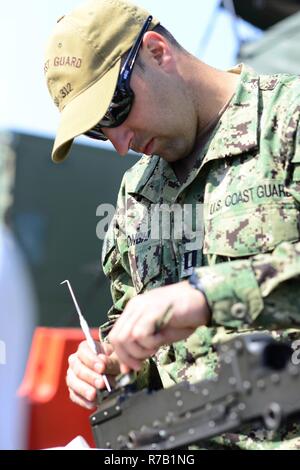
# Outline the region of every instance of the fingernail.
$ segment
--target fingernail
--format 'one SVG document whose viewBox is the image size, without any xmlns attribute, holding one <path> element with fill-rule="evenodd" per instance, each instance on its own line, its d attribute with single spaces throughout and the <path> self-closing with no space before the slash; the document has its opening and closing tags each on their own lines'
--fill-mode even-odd
<svg viewBox="0 0 300 470">
<path fill-rule="evenodd" d="M 92 401 L 94 398 L 94 392 L 92 391 L 88 391 L 87 393 L 86 391 L 86 396 L 87 400 Z"/>
<path fill-rule="evenodd" d="M 101 373 L 103 372 L 103 363 L 95 363 L 94 368 L 96 372 Z"/>
<path fill-rule="evenodd" d="M 99 379 L 96 379 L 95 382 L 95 386 L 98 390 L 99 389 L 102 387 L 103 383 L 103 381 Z"/>
</svg>

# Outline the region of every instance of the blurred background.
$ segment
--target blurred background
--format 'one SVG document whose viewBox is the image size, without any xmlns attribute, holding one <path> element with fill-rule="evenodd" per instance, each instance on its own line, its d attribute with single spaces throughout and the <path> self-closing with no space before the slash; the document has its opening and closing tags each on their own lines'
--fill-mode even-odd
<svg viewBox="0 0 300 470">
<path fill-rule="evenodd" d="M 1 1 L 0 33 L 0 55 L 1 59 L 0 96 L 1 109 L 0 118 L 0 449 L 37 448 L 45 444 L 28 438 L 31 416 L 32 377 L 27 374 L 27 387 L 23 388 L 22 399 L 15 397 L 23 377 L 35 327 L 60 328 L 78 327 L 78 317 L 68 291 L 60 282 L 66 279 L 70 280 L 82 310 L 90 325 L 96 327 L 104 321 L 110 304 L 109 286 L 101 270 L 100 262 L 102 243 L 96 236 L 96 226 L 100 219 L 95 213 L 100 204 L 115 204 L 118 188 L 124 171 L 135 163 L 138 157 L 133 154 L 121 159 L 108 143 L 93 143 L 84 138 L 79 138 L 73 147 L 70 158 L 61 165 L 52 164 L 50 157 L 53 140 L 59 119 L 57 110 L 50 98 L 44 81 L 43 68 L 45 44 L 57 19 L 80 4 L 83 0 L 28 0 L 24 3 L 20 0 Z M 218 68 L 226 69 L 239 62 L 245 62 L 261 73 L 278 72 L 299 73 L 300 0 L 264 0 L 208 1 L 186 0 L 184 7 L 171 0 L 136 0 L 138 4 L 145 7 L 160 20 L 186 49 L 206 62 Z M 38 367 L 45 367 L 52 357 L 43 357 Z"/>
</svg>

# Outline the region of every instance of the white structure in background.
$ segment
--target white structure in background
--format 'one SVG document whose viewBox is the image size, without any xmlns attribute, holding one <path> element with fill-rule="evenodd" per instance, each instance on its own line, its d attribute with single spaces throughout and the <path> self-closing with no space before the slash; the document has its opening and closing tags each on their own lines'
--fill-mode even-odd
<svg viewBox="0 0 300 470">
<path fill-rule="evenodd" d="M 4 341 L 0 341 L 0 365 L 5 365 L 6 363 L 6 345 Z"/>
<path fill-rule="evenodd" d="M 9 136 L 1 134 L 0 139 L 0 385 L 0 449 L 23 449 L 26 445 L 27 434 L 26 411 L 26 404 L 17 397 L 17 392 L 23 377 L 33 331 L 35 325 L 36 309 L 33 291 L 30 279 L 23 256 L 11 231 L 2 223 L 4 212 L 9 202 L 8 196 L 13 179 L 14 154 L 11 150 Z"/>
</svg>

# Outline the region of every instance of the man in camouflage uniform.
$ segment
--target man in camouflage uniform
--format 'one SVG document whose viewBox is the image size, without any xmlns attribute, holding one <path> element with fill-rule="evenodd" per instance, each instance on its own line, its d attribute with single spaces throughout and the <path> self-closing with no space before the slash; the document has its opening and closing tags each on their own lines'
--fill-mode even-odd
<svg viewBox="0 0 300 470">
<path fill-rule="evenodd" d="M 67 379 L 71 400 L 91 409 L 95 398 L 95 387 L 104 387 L 100 374 L 105 372 L 112 378 L 120 371 L 139 370 L 140 382 L 149 377 L 151 361 L 156 363 L 164 387 L 183 380 L 195 381 L 214 376 L 219 368 L 214 344 L 240 334 L 258 331 L 271 331 L 274 337 L 300 338 L 300 312 L 297 292 L 300 270 L 299 218 L 300 158 L 299 143 L 300 79 L 292 76 L 259 76 L 243 65 L 229 72 L 221 72 L 207 66 L 186 52 L 153 20 L 148 31 L 144 33 L 138 61 L 132 73 L 130 84 L 136 99 L 122 123 L 114 116 L 118 105 L 113 89 L 94 122 L 84 117 L 76 129 L 66 130 L 65 117 L 84 104 L 85 82 L 78 88 L 79 79 L 75 73 L 75 53 L 70 46 L 74 60 L 55 60 L 57 43 L 66 49 L 67 35 L 75 24 L 80 37 L 95 39 L 95 31 L 91 26 L 93 19 L 105 28 L 104 18 L 110 18 L 110 42 L 117 13 L 123 24 L 118 30 L 120 44 L 128 37 L 128 24 L 139 23 L 131 40 L 131 47 L 148 13 L 119 0 L 94 0 L 59 23 L 54 40 L 49 45 L 45 69 L 50 90 L 62 112 L 63 120 L 53 153 L 54 160 L 59 161 L 64 158 L 75 136 L 82 133 L 109 139 L 121 155 L 131 149 L 148 153 L 124 176 L 119 195 L 116 213 L 105 242 L 103 267 L 112 284 L 113 306 L 104 329 L 109 341 L 105 346 L 107 355 L 95 356 L 83 342 L 76 353 L 70 357 Z M 210 441 L 204 448 L 300 448 L 300 426 L 295 423 L 274 433 L 248 427 L 237 434 L 225 435 Z M 164 218 L 155 218 L 155 210 L 163 205 L 171 210 L 171 236 L 164 236 Z M 181 237 L 175 231 L 175 218 L 180 208 L 190 213 Z M 156 327 L 169 309 L 171 314 L 163 328 Z M 70 85 L 59 97 L 60 86 L 68 81 Z M 105 40 L 99 42 L 105 54 L 109 55 Z M 119 62 L 129 47 L 118 52 Z M 112 98 L 114 103 L 102 120 Z M 114 89 L 119 73 L 119 69 L 114 79 Z M 81 41 L 76 37 L 76 48 Z"/>
</svg>

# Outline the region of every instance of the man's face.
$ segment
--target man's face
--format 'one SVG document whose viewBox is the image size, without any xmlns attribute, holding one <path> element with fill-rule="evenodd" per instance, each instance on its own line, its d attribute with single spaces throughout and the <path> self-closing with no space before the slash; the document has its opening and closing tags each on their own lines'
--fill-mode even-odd
<svg viewBox="0 0 300 470">
<path fill-rule="evenodd" d="M 134 102 L 129 115 L 123 124 L 115 128 L 102 128 L 103 131 L 120 155 L 125 155 L 129 149 L 150 155 L 156 154 L 170 163 L 183 158 L 190 154 L 194 146 L 197 128 L 196 118 L 193 114 L 182 82 L 176 73 L 171 73 L 158 65 L 148 54 L 142 54 L 143 70 L 136 64 L 133 72 L 130 84 L 135 96 Z"/>
</svg>

